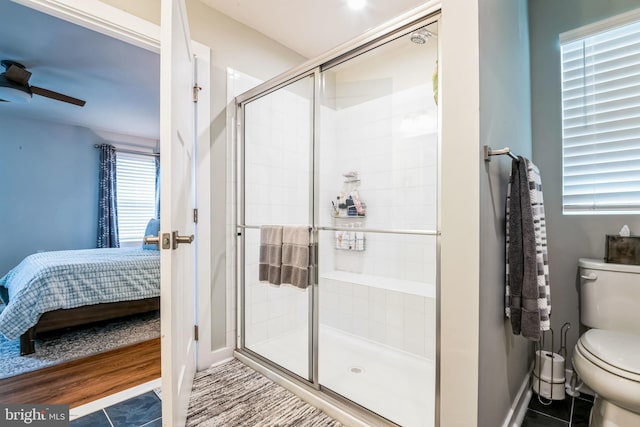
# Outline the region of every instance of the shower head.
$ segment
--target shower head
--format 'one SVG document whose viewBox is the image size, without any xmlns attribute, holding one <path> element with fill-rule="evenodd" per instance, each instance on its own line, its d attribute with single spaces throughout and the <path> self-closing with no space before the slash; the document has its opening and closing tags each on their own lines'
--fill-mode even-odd
<svg viewBox="0 0 640 427">
<path fill-rule="evenodd" d="M 429 40 L 430 38 L 434 37 L 434 34 L 429 31 L 425 29 L 421 29 L 419 30 L 414 32 L 410 34 L 410 39 L 413 43 L 420 44 L 426 44 Z"/>
</svg>

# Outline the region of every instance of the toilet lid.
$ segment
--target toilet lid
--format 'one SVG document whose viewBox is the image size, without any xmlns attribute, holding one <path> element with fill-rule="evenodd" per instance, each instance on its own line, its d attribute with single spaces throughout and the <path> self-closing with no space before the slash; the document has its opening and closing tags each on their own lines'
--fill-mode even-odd
<svg viewBox="0 0 640 427">
<path fill-rule="evenodd" d="M 628 333 L 608 330 L 591 329 L 584 334 L 580 339 L 583 346 L 594 356 L 611 366 L 635 374 L 640 374 L 640 336 Z"/>
</svg>

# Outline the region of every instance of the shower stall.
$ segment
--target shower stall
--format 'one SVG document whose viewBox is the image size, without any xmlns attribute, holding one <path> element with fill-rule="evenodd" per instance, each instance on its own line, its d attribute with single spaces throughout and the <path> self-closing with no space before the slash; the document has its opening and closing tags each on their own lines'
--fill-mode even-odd
<svg viewBox="0 0 640 427">
<path fill-rule="evenodd" d="M 237 97 L 236 180 L 237 229 L 236 280 L 238 291 L 238 352 L 262 366 L 372 418 L 380 425 L 433 426 L 436 418 L 438 355 L 437 351 L 439 236 L 438 205 L 439 195 L 438 72 L 438 15 L 425 12 L 382 30 L 264 84 Z M 260 280 L 261 227 L 270 226 L 305 226 L 309 229 L 310 256 L 307 287 L 271 284 Z"/>
</svg>

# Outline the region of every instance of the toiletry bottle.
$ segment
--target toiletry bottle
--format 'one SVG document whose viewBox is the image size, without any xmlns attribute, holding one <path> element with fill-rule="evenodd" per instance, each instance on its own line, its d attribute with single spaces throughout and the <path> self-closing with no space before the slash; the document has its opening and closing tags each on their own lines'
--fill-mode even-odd
<svg viewBox="0 0 640 427">
<path fill-rule="evenodd" d="M 352 197 L 354 202 L 357 213 L 357 215 L 362 216 L 364 216 L 364 209 L 360 200 L 358 191 L 354 190 L 352 193 Z"/>
</svg>

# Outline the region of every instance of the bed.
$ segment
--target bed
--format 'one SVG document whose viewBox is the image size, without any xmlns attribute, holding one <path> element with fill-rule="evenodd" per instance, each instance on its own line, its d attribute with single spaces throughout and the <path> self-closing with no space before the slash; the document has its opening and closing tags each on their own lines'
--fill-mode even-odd
<svg viewBox="0 0 640 427">
<path fill-rule="evenodd" d="M 45 252 L 30 255 L 0 279 L 0 296 L 7 305 L 0 315 L 0 332 L 8 339 L 20 339 L 21 355 L 34 353 L 34 340 L 39 333 L 151 311 L 159 310 L 160 280 L 160 251 L 137 248 L 92 249 Z"/>
</svg>

